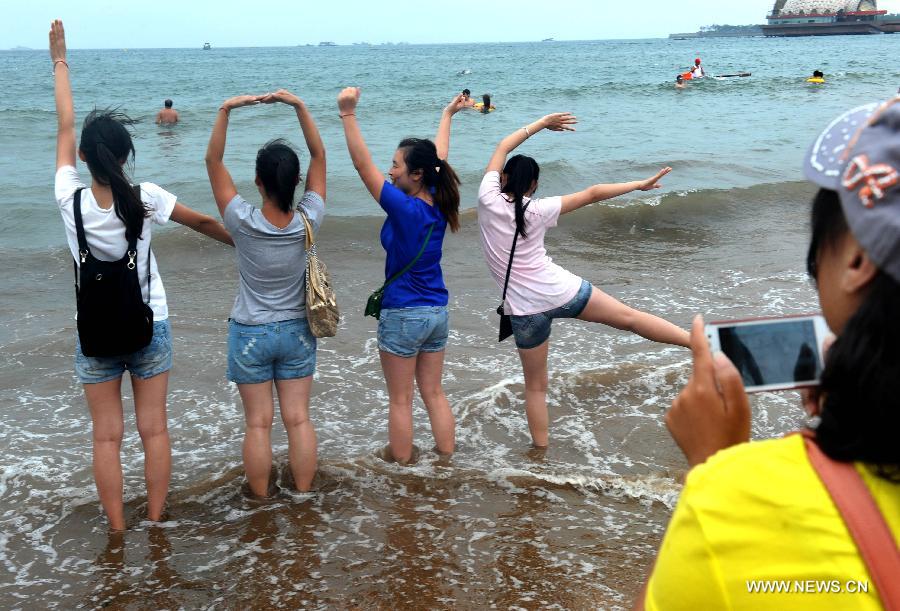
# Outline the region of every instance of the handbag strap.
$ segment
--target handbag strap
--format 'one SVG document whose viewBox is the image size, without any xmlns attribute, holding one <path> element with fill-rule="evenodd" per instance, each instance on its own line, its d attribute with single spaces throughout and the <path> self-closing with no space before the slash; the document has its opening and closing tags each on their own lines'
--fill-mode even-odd
<svg viewBox="0 0 900 611">
<path fill-rule="evenodd" d="M 866 484 L 852 463 L 835 461 L 826 455 L 815 441 L 812 431 L 803 433 L 805 445 L 810 462 L 825 486 L 843 519 L 873 580 L 882 604 L 887 611 L 900 611 L 900 582 L 897 578 L 900 573 L 900 551 L 892 533 Z"/>
<path fill-rule="evenodd" d="M 518 227 L 516 225 L 514 237 L 507 268 L 505 278 L 503 290 L 502 294 L 501 307 L 504 307 L 509 283 L 514 256 L 519 235 Z M 530 202 L 523 207 L 523 214 L 527 209 L 531 202 Z"/>
<path fill-rule="evenodd" d="M 298 205 L 298 211 L 300 214 L 305 226 L 306 240 L 306 251 L 309 252 L 314 248 L 315 244 L 315 240 L 313 234 L 313 229 L 311 224 L 305 212 Z"/>
<path fill-rule="evenodd" d="M 388 286 L 408 272 L 420 258 L 424 252 L 429 242 L 436 223 L 432 223 L 429 229 L 423 244 L 420 250 L 414 258 L 403 269 L 388 280 L 384 284 L 381 288 L 381 291 L 385 290 Z"/>
</svg>

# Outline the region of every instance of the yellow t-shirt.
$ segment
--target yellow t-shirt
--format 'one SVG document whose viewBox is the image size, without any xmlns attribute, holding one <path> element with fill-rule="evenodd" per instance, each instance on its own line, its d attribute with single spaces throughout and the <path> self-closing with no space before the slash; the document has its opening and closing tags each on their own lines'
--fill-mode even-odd
<svg viewBox="0 0 900 611">
<path fill-rule="evenodd" d="M 782 439 L 744 444 L 722 451 L 690 472 L 665 537 L 647 590 L 646 610 L 704 610 L 708 609 L 773 610 L 881 610 L 875 586 L 842 519 L 823 484 L 809 461 L 800 435 Z M 872 493 L 896 540 L 900 542 L 900 485 L 886 481 L 858 464 L 857 468 Z"/>
</svg>

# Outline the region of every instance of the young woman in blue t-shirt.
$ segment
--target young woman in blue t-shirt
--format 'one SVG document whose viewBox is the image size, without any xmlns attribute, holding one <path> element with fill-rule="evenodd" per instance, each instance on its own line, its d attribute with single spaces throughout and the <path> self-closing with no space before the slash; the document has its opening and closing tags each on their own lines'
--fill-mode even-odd
<svg viewBox="0 0 900 611">
<path fill-rule="evenodd" d="M 458 231 L 459 179 L 447 161 L 452 116 L 463 107 L 463 95 L 457 96 L 444 110 L 435 142 L 424 139 L 407 139 L 402 141 L 394 155 L 388 183 L 373 162 L 358 125 L 355 112 L 360 96 L 360 88 L 352 87 L 343 90 L 337 100 L 351 158 L 364 184 L 388 215 L 381 232 L 381 242 L 387 254 L 386 279 L 392 279 L 413 260 L 425 244 L 425 250 L 412 268 L 387 286 L 384 293 L 378 331 L 380 357 L 390 398 L 389 417 L 389 444 L 382 453 L 383 458 L 405 464 L 414 458 L 412 415 L 413 384 L 415 380 L 428 412 L 438 454 L 452 454 L 455 442 L 455 421 L 441 385 L 445 348 L 449 331 L 448 316 L 448 293 L 443 281 L 441 266 L 442 244 L 448 224 L 452 232 Z"/>
</svg>

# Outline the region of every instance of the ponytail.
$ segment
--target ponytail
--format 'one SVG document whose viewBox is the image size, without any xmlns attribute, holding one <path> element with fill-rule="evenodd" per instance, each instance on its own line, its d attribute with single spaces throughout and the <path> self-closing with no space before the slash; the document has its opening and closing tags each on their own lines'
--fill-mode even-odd
<svg viewBox="0 0 900 611">
<path fill-rule="evenodd" d="M 141 237 L 144 219 L 150 216 L 151 211 L 135 192 L 123 168 L 124 163 L 135 154 L 132 137 L 126 126 L 132 125 L 136 122 L 120 111 L 111 109 L 94 110 L 86 117 L 81 134 L 80 148 L 92 176 L 99 184 L 109 186 L 113 196 L 115 213 L 125 226 L 127 240 Z"/>
<path fill-rule="evenodd" d="M 515 214 L 516 232 L 523 238 L 527 239 L 524 196 L 528 193 L 539 178 L 540 169 L 535 159 L 522 155 L 516 155 L 508 160 L 504 169 L 505 183 L 503 187 L 503 193 L 512 198 L 515 208 Z"/>
<path fill-rule="evenodd" d="M 450 164 L 443 160 L 438 158 L 436 148 L 432 141 L 425 139 L 410 138 L 402 141 L 398 147 L 404 151 L 404 159 L 409 173 L 422 170 L 424 186 L 432 191 L 434 203 L 445 218 L 452 232 L 457 232 L 459 228 L 459 212 L 460 198 L 459 189 L 460 179 Z"/>
<path fill-rule="evenodd" d="M 282 139 L 277 139 L 269 142 L 258 151 L 256 162 L 256 173 L 261 182 L 266 193 L 277 205 L 280 210 L 286 213 L 293 209 L 296 189 L 300 179 L 300 164 L 298 156 L 288 142 Z"/>
</svg>

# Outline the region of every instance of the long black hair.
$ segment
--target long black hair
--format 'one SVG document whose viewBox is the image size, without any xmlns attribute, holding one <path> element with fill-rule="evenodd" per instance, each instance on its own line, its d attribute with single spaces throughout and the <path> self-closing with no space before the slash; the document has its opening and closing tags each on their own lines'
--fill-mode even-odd
<svg viewBox="0 0 900 611">
<path fill-rule="evenodd" d="M 444 160 L 439 159 L 435 144 L 428 139 L 408 138 L 400 142 L 398 148 L 403 150 L 405 164 L 409 173 L 421 170 L 423 174 L 423 182 L 426 188 L 433 189 L 433 195 L 434 203 L 446 219 L 452 232 L 457 232 L 459 228 L 459 208 L 460 200 L 459 187 L 460 181 L 454 169 Z"/>
<path fill-rule="evenodd" d="M 490 112 L 491 104 L 491 94 L 484 94 L 482 97 L 483 101 L 482 114 L 486 114 Z"/>
<path fill-rule="evenodd" d="M 502 192 L 512 199 L 515 205 L 515 214 L 516 230 L 522 238 L 527 238 L 526 228 L 524 196 L 539 179 L 540 171 L 539 165 L 533 158 L 522 155 L 515 155 L 508 160 L 503 170 L 505 181 Z"/>
<path fill-rule="evenodd" d="M 295 192 L 300 179 L 300 166 L 299 157 L 288 142 L 282 139 L 276 139 L 269 142 L 258 151 L 256 162 L 256 174 L 262 183 L 267 195 L 276 203 L 281 211 L 289 212 L 293 209 Z"/>
<path fill-rule="evenodd" d="M 123 167 L 129 158 L 133 159 L 135 152 L 132 137 L 127 127 L 132 125 L 136 122 L 117 109 L 94 109 L 85 119 L 82 130 L 79 148 L 94 180 L 102 185 L 109 186 L 113 195 L 115 214 L 124 223 L 126 230 L 126 239 L 130 240 L 133 236 L 139 238 L 143 230 L 144 219 L 150 216 L 151 211 L 141 200 L 133 189 Z"/>
<path fill-rule="evenodd" d="M 900 283 L 880 270 L 870 286 L 862 304 L 849 321 L 827 355 L 820 388 L 824 397 L 820 423 L 816 431 L 816 438 L 823 451 L 834 460 L 865 462 L 876 466 L 878 475 L 892 482 L 900 483 L 900 443 L 897 438 L 900 423 Z M 837 192 L 821 189 L 815 198 L 812 215 L 812 239 L 806 263 L 811 276 L 816 279 L 819 260 L 823 251 L 834 246 L 849 230 Z"/>
</svg>

